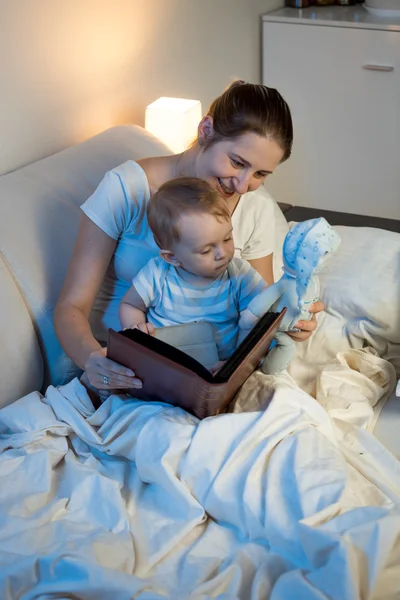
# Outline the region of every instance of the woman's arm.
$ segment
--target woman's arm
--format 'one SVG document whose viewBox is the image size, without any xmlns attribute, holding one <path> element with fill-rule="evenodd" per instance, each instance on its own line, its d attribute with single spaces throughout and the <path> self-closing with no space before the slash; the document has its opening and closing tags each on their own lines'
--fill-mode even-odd
<svg viewBox="0 0 400 600">
<path fill-rule="evenodd" d="M 116 246 L 116 241 L 106 234 L 83 213 L 77 239 L 66 277 L 55 311 L 54 318 L 55 330 L 62 346 L 70 358 L 79 366 L 86 371 L 91 385 L 100 388 L 108 387 L 104 382 L 104 376 L 109 378 L 109 386 L 116 388 L 128 388 L 140 384 L 139 380 L 135 379 L 132 371 L 105 357 L 106 350 L 100 346 L 92 334 L 89 322 L 89 316 L 95 299 Z"/>
<path fill-rule="evenodd" d="M 248 260 L 249 264 L 261 275 L 268 285 L 274 284 L 273 265 L 273 253 L 264 257 L 258 259 Z"/>
</svg>

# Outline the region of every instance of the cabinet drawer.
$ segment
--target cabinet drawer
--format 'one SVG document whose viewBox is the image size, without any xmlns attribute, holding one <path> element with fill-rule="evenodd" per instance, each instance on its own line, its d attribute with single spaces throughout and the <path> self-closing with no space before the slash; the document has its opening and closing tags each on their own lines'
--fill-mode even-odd
<svg viewBox="0 0 400 600">
<path fill-rule="evenodd" d="M 263 83 L 278 89 L 286 99 L 292 111 L 295 136 L 293 154 L 290 160 L 279 168 L 266 185 L 279 201 L 298 205 L 393 218 L 400 218 L 400 32 L 264 22 L 263 27 Z"/>
</svg>

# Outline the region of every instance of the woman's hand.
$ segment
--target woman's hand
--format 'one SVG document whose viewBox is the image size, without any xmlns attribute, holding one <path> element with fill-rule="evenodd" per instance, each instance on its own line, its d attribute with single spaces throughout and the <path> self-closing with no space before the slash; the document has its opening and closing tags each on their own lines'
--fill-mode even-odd
<svg viewBox="0 0 400 600">
<path fill-rule="evenodd" d="M 125 389 L 134 388 L 141 389 L 142 383 L 139 379 L 135 378 L 135 373 L 131 370 L 117 363 L 106 357 L 106 348 L 101 348 L 100 350 L 96 350 L 91 353 L 86 361 L 85 368 L 86 375 L 89 382 L 92 386 L 98 389 Z"/>
<path fill-rule="evenodd" d="M 309 312 L 313 314 L 312 319 L 308 321 L 300 321 L 296 323 L 295 328 L 302 330 L 298 332 L 286 332 L 294 341 L 298 342 L 302 342 L 307 340 L 317 328 L 318 324 L 316 318 L 316 314 L 317 314 L 325 309 L 323 302 L 319 301 L 310 305 Z"/>
</svg>

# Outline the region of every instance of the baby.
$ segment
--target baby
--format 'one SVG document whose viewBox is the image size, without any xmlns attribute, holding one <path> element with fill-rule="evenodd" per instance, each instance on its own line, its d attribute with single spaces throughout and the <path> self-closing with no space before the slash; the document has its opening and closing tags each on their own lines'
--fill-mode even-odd
<svg viewBox="0 0 400 600">
<path fill-rule="evenodd" d="M 147 208 L 148 220 L 156 242 L 160 248 L 160 256 L 149 261 L 133 280 L 132 285 L 123 298 L 119 310 L 121 325 L 125 328 L 137 328 L 154 335 L 154 327 L 168 326 L 203 320 L 213 324 L 216 343 L 220 360 L 224 361 L 233 353 L 237 344 L 239 315 L 257 295 L 267 287 L 266 283 L 247 261 L 234 257 L 231 216 L 227 203 L 207 182 L 196 178 L 182 177 L 170 181 L 161 186 L 150 200 Z"/>
</svg>

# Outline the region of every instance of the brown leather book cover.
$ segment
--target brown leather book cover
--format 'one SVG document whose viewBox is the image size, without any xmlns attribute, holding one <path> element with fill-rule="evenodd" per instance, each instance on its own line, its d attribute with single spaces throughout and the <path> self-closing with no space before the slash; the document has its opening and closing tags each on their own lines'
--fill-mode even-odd
<svg viewBox="0 0 400 600">
<path fill-rule="evenodd" d="M 144 386 L 140 389 L 127 390 L 137 399 L 166 402 L 181 407 L 201 419 L 224 412 L 240 388 L 255 370 L 268 350 L 286 310 L 279 313 L 268 312 L 263 316 L 217 373 L 213 375 L 196 360 L 174 347 L 154 337 L 135 329 L 119 332 L 109 329 L 109 339 L 107 349 L 107 357 L 133 370 Z"/>
</svg>

